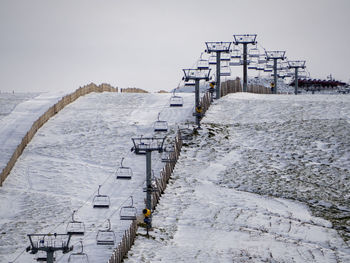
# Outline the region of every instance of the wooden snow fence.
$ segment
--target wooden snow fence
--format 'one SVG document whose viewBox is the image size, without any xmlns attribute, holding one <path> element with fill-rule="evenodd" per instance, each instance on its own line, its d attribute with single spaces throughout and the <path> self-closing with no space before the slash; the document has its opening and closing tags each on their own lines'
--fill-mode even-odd
<svg viewBox="0 0 350 263">
<path fill-rule="evenodd" d="M 230 93 L 242 92 L 243 91 L 241 83 L 239 78 L 234 79 L 236 80 L 228 80 L 222 83 L 221 86 L 221 97 L 226 95 Z M 247 92 L 251 93 L 262 94 L 271 94 L 271 88 L 266 87 L 261 85 L 248 85 L 247 88 Z"/>
<path fill-rule="evenodd" d="M 116 88 L 114 88 L 108 84 L 102 84 L 98 86 L 92 83 L 91 84 L 81 87 L 71 94 L 65 96 L 58 102 L 51 107 L 40 117 L 35 121 L 30 129 L 23 138 L 21 142 L 17 147 L 11 157 L 7 164 L 0 174 L 0 187 L 5 180 L 11 171 L 15 164 L 17 160 L 20 156 L 27 145 L 32 139 L 38 130 L 53 116 L 61 110 L 67 105 L 74 101 L 81 96 L 83 96 L 92 92 L 116 92 L 119 90 Z"/>
<path fill-rule="evenodd" d="M 174 152 L 170 152 L 170 159 L 174 160 L 174 162 L 167 162 L 163 169 L 160 173 L 160 177 L 156 179 L 157 188 L 159 191 L 154 192 L 152 196 L 152 209 L 154 210 L 159 201 L 161 195 L 163 194 L 169 180 L 175 167 L 177 161 L 179 157 L 182 146 L 182 141 L 179 129 L 175 138 L 174 147 Z M 127 254 L 134 242 L 136 236 L 138 224 L 137 226 L 137 220 L 134 220 L 130 226 L 125 232 L 120 242 L 113 252 L 113 253 L 107 263 L 121 263 Z"/>
<path fill-rule="evenodd" d="M 148 93 L 148 91 L 138 88 L 121 88 L 120 91 L 122 93 Z"/>
</svg>

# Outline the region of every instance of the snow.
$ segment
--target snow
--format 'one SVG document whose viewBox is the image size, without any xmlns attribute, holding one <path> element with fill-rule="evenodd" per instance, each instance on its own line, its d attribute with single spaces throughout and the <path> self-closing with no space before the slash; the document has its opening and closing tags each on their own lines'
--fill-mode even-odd
<svg viewBox="0 0 350 263">
<path fill-rule="evenodd" d="M 78 210 L 74 219 L 85 222 L 86 232 L 83 237 L 73 236 L 72 243 L 75 247 L 75 252 L 80 251 L 79 239 L 83 238 L 84 250 L 88 255 L 91 262 L 107 262 L 113 251 L 113 246 L 96 246 L 96 238 L 97 230 L 106 228 L 106 219 L 111 219 L 112 227 L 116 235 L 116 244 L 120 241 L 122 235 L 129 225 L 131 221 L 119 221 L 119 212 L 121 207 L 130 204 L 129 196 L 133 195 L 136 208 L 140 211 L 144 208 L 143 200 L 144 194 L 142 188 L 145 178 L 145 157 L 136 155 L 130 151 L 132 144 L 131 137 L 153 134 L 153 124 L 160 112 L 160 118 L 169 121 L 169 141 L 173 135 L 178 123 L 192 120 L 193 94 L 182 94 L 185 105 L 181 108 L 168 107 L 171 94 L 93 93 L 80 98 L 66 107 L 47 122 L 37 133 L 30 144 L 26 148 L 0 190 L 0 234 L 0 262 L 8 262 L 20 257 L 14 262 L 33 262 L 35 256 L 22 251 L 30 244 L 26 235 L 32 233 L 65 233 L 67 224 L 71 219 L 72 210 Z M 98 185 L 102 185 L 100 193 L 109 195 L 111 203 L 110 209 L 92 209 L 92 200 L 97 191 Z M 115 173 L 123 156 L 125 159 L 122 165 L 132 167 L 134 176 L 131 180 L 116 180 Z M 156 177 L 163 166 L 157 152 L 151 158 Z M 60 253 L 56 255 L 57 262 L 67 262 L 68 256 Z M 17 108 L 25 108 L 20 103 Z"/>
<path fill-rule="evenodd" d="M 344 95 L 330 96 L 322 95 L 259 95 L 238 93 L 226 96 L 215 102 L 202 121 L 203 128 L 193 140 L 185 143 L 181 155 L 165 193 L 161 198 L 153 217 L 153 230 L 149 239 L 144 237 L 145 230 L 139 227 L 139 234 L 125 262 L 204 262 L 350 262 L 350 252 L 346 231 L 341 230 L 350 223 L 341 219 L 349 215 L 350 208 L 349 199 L 349 129 L 350 96 Z M 73 237 L 74 252 L 80 251 L 79 241 L 83 240 L 84 252 L 88 254 L 90 262 L 107 262 L 113 250 L 113 246 L 97 246 L 95 238 L 98 230 L 106 227 L 106 219 L 110 219 L 118 241 L 131 222 L 119 221 L 120 208 L 130 203 L 129 195 L 133 195 L 135 207 L 140 211 L 144 206 L 144 195 L 142 188 L 145 178 L 145 157 L 130 152 L 132 137 L 154 135 L 152 126 L 160 111 L 160 119 L 169 121 L 168 143 L 178 125 L 192 120 L 194 95 L 183 93 L 184 107 L 169 108 L 170 94 L 91 93 L 69 105 L 47 122 L 39 131 L 24 151 L 0 191 L 0 262 L 9 262 L 18 257 L 15 262 L 34 262 L 35 256 L 23 251 L 29 244 L 26 233 L 64 233 L 73 210 L 77 210 L 76 219 L 85 222 L 86 234 L 81 237 Z M 107 209 L 92 209 L 92 200 L 97 191 L 98 185 L 102 185 L 101 194 L 108 194 L 111 199 L 111 207 Z M 123 156 L 125 159 L 123 165 L 132 167 L 134 176 L 131 180 L 115 180 L 115 172 Z M 156 177 L 163 166 L 157 153 L 152 153 L 152 164 Z M 57 253 L 57 262 L 67 262 L 68 256 Z"/>
<path fill-rule="evenodd" d="M 29 130 L 34 122 L 48 110 L 53 105 L 61 99 L 66 94 L 62 92 L 51 92 L 49 93 L 43 93 L 33 98 L 28 97 L 28 95 L 24 96 L 15 95 L 11 96 L 8 95 L 4 97 L 1 93 L 0 108 L 1 114 L 6 115 L 0 119 L 0 152 L 2 153 L 0 157 L 0 171 L 2 171 L 6 166 L 17 146 L 21 143 L 22 139 Z M 20 103 L 19 102 L 24 100 L 24 102 Z M 16 105 L 16 108 L 12 108 Z"/>
<path fill-rule="evenodd" d="M 348 117 L 350 110 L 349 96 L 307 95 L 303 96 L 277 95 L 259 95 L 238 93 L 226 96 L 218 101 L 210 108 L 202 122 L 203 129 L 195 139 L 184 147 L 172 178 L 154 214 L 153 221 L 153 231 L 150 239 L 143 237 L 144 229 L 139 227 L 139 234 L 125 262 L 286 262 L 350 262 L 350 245 L 343 241 L 348 238 L 346 231 L 336 231 L 350 223 L 338 219 L 344 216 L 348 218 L 350 209 L 349 198 L 345 195 L 349 188 L 349 141 L 349 121 Z M 326 201 L 333 208 L 328 210 L 320 205 Z M 315 142 L 317 148 L 311 148 Z"/>
</svg>

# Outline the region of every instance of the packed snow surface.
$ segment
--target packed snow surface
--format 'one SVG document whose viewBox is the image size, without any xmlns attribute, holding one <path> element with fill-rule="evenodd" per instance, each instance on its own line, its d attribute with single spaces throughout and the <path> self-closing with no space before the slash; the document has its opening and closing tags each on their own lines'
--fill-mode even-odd
<svg viewBox="0 0 350 263">
<path fill-rule="evenodd" d="M 80 251 L 80 239 L 84 245 L 84 252 L 88 255 L 90 262 L 107 262 L 112 253 L 114 245 L 96 245 L 96 235 L 100 229 L 105 230 L 109 218 L 118 244 L 124 232 L 130 226 L 130 221 L 119 221 L 120 207 L 131 205 L 131 195 L 139 215 L 144 205 L 143 184 L 145 180 L 145 157 L 131 152 L 132 137 L 149 136 L 163 137 L 168 134 L 167 142 L 172 140 L 178 124 L 193 120 L 192 114 L 194 98 L 193 94 L 182 94 L 184 101 L 184 107 L 169 107 L 170 94 L 145 94 L 107 93 L 92 93 L 82 97 L 67 106 L 47 122 L 37 133 L 31 142 L 26 148 L 0 190 L 0 262 L 34 262 L 37 256 L 24 252 L 29 243 L 27 234 L 66 233 L 67 224 L 71 219 L 72 211 L 77 210 L 74 220 L 85 223 L 85 236 L 72 236 L 73 254 Z M 100 194 L 109 195 L 111 204 L 109 209 L 92 208 L 93 197 L 97 194 L 98 185 L 102 185 Z M 123 157 L 125 158 L 123 165 L 133 168 L 133 176 L 131 180 L 116 180 L 116 171 Z M 168 121 L 169 133 L 153 133 L 153 125 L 160 113 L 159 119 Z M 159 171 L 165 166 L 160 161 L 160 153 L 152 153 L 152 166 L 155 176 L 159 176 Z M 31 119 L 30 112 L 37 113 L 27 102 L 18 105 L 16 109 L 25 109 L 25 116 Z M 56 262 L 67 262 L 70 254 L 55 253 Z M 22 118 L 15 119 L 21 122 Z"/>
<path fill-rule="evenodd" d="M 350 126 L 349 122 L 350 104 L 350 96 L 305 95 L 301 96 L 287 95 L 260 95 L 237 93 L 223 97 L 212 105 L 202 123 L 203 128 L 194 139 L 185 144 L 171 180 L 155 211 L 153 219 L 153 229 L 150 238 L 146 238 L 144 229 L 139 227 L 139 234 L 125 262 L 307 262 L 350 262 L 350 251 L 348 241 L 350 210 L 349 196 L 350 160 Z"/>
</svg>

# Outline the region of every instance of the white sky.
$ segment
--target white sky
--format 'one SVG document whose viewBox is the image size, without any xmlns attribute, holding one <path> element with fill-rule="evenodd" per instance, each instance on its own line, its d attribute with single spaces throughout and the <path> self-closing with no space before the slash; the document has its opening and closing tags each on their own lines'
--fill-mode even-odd
<svg viewBox="0 0 350 263">
<path fill-rule="evenodd" d="M 162 89 L 170 90 L 176 87 L 183 75 L 182 69 L 192 67 L 205 47 L 205 41 L 233 41 L 233 34 L 258 33 L 257 42 L 268 50 L 287 50 L 286 56 L 291 60 L 302 59 L 307 60 L 307 66 L 312 78 L 324 78 L 331 73 L 337 79 L 348 82 L 350 78 L 349 66 L 350 56 L 349 48 L 350 0 L 214 0 L 178 0 L 174 1 L 160 0 L 64 0 L 57 1 L 40 0 L 0 0 L 0 69 L 1 91 L 24 91 L 73 90 L 91 82 L 98 84 L 103 82 L 120 87 L 136 87 L 154 91 Z M 235 70 L 233 75 L 241 75 L 242 68 Z M 255 73 L 248 71 L 249 76 Z"/>
</svg>

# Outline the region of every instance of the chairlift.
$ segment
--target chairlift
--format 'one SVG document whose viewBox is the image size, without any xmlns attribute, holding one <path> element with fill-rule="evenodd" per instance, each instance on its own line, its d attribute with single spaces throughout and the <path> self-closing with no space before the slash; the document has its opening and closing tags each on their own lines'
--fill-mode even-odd
<svg viewBox="0 0 350 263">
<path fill-rule="evenodd" d="M 254 47 L 250 49 L 248 53 L 251 58 L 256 58 L 260 57 L 260 52 L 258 48 L 256 47 Z"/>
<path fill-rule="evenodd" d="M 242 64 L 241 65 L 241 60 L 239 56 L 239 58 L 233 57 L 231 57 L 231 59 L 229 63 L 230 66 L 241 66 Z"/>
<path fill-rule="evenodd" d="M 105 195 L 101 195 L 100 192 L 101 185 L 99 185 L 98 189 L 98 193 L 93 199 L 93 208 L 109 208 L 110 204 L 110 200 L 109 196 Z"/>
<path fill-rule="evenodd" d="M 115 243 L 115 235 L 114 231 L 111 230 L 111 224 L 109 219 L 106 221 L 108 222 L 108 226 L 107 229 L 102 230 L 98 230 L 98 232 L 96 236 L 97 245 L 114 245 Z"/>
<path fill-rule="evenodd" d="M 262 54 L 262 55 L 259 56 L 258 61 L 259 64 L 265 64 L 267 61 L 266 56 Z"/>
<path fill-rule="evenodd" d="M 255 60 L 253 61 L 249 64 L 248 69 L 255 69 L 256 71 L 258 64 L 256 60 Z"/>
<path fill-rule="evenodd" d="M 84 242 L 80 241 L 81 247 L 81 251 L 76 253 L 72 253 L 69 257 L 68 259 L 68 263 L 72 262 L 73 263 L 89 263 L 88 255 L 87 254 L 83 252 L 83 243 Z"/>
<path fill-rule="evenodd" d="M 209 69 L 209 61 L 207 59 L 203 59 L 201 54 L 201 57 L 197 63 L 197 68 L 200 69 Z"/>
<path fill-rule="evenodd" d="M 121 207 L 120 212 L 120 220 L 136 220 L 137 218 L 137 210 L 133 205 L 133 198 L 134 197 L 130 196 L 131 201 L 131 205 Z"/>
<path fill-rule="evenodd" d="M 220 76 L 231 76 L 231 70 L 229 66 L 223 66 L 222 68 L 221 66 L 220 72 Z"/>
<path fill-rule="evenodd" d="M 232 58 L 236 58 L 240 59 L 242 55 L 242 54 L 241 50 L 237 47 L 236 47 L 232 50 L 231 55 L 231 60 Z"/>
<path fill-rule="evenodd" d="M 231 54 L 229 53 L 221 53 L 221 55 L 220 60 L 223 61 L 230 61 L 231 59 Z"/>
<path fill-rule="evenodd" d="M 123 166 L 123 162 L 124 158 L 122 158 L 121 161 L 120 167 L 118 168 L 116 173 L 117 175 L 116 174 L 116 179 L 125 179 L 130 180 L 132 177 L 133 173 L 131 168 L 129 167 L 127 167 Z"/>
<path fill-rule="evenodd" d="M 77 221 L 74 218 L 74 216 L 76 212 L 76 210 L 74 210 L 72 214 L 72 221 L 71 221 L 67 224 L 66 233 L 70 235 L 84 235 L 85 230 L 85 226 L 83 222 Z"/>
<path fill-rule="evenodd" d="M 216 55 L 214 52 L 213 54 L 209 56 L 208 63 L 211 65 L 216 65 Z"/>
<path fill-rule="evenodd" d="M 154 175 L 154 171 L 152 170 L 151 186 L 151 190 L 152 192 L 156 192 L 159 191 L 157 185 L 156 179 Z M 143 192 L 147 192 L 147 185 L 145 180 L 143 188 Z"/>
<path fill-rule="evenodd" d="M 176 96 L 175 93 L 175 89 L 172 96 L 170 99 L 170 107 L 182 107 L 183 105 L 183 98 L 180 96 Z"/>
<path fill-rule="evenodd" d="M 259 63 L 258 65 L 257 63 L 256 70 L 258 70 L 263 71 L 264 69 L 264 65 Z"/>
<path fill-rule="evenodd" d="M 168 130 L 168 125 L 167 121 L 163 121 L 159 120 L 160 114 L 159 112 L 158 115 L 158 119 L 154 124 L 154 131 L 157 132 L 167 132 Z"/>
<path fill-rule="evenodd" d="M 185 82 L 184 86 L 193 87 L 195 86 L 195 80 L 190 80 L 186 82 Z"/>
</svg>

